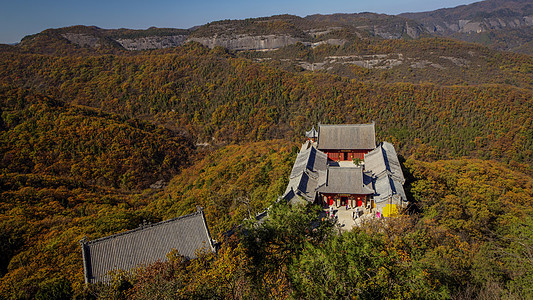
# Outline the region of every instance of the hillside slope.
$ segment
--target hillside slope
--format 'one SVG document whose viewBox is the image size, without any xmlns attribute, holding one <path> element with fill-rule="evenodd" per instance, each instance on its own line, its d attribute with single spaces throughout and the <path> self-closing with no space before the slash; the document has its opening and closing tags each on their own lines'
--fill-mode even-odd
<svg viewBox="0 0 533 300">
<path fill-rule="evenodd" d="M 85 237 L 91 240 L 135 228 L 144 222 L 157 222 L 195 211 L 197 206 L 204 206 L 212 237 L 221 240 L 223 233 L 242 223 L 243 219 L 262 211 L 275 200 L 285 187 L 295 153 L 291 143 L 286 141 L 270 141 L 226 147 L 213 152 L 208 156 L 189 165 L 163 189 L 149 189 L 133 191 L 85 183 L 74 176 L 50 175 L 37 171 L 23 173 L 9 172 L 3 168 L 0 183 L 0 295 L 12 298 L 32 299 L 40 291 L 52 290 L 78 295 L 84 291 L 82 259 L 78 241 Z M 99 157 L 86 153 L 83 160 L 90 161 Z M 70 139 L 72 143 L 84 142 L 82 137 Z M 144 180 L 149 178 L 142 173 L 138 178 L 129 180 Z M 134 150 L 140 143 L 134 143 L 129 150 Z M 169 146 L 165 142 L 159 141 L 158 145 Z M 30 139 L 35 138 L 30 131 Z M 42 148 L 54 149 L 50 146 Z"/>
<path fill-rule="evenodd" d="M 489 46 L 495 49 L 513 51 L 533 55 L 533 49 L 530 44 L 533 39 L 533 2 L 529 0 L 487 0 L 468 5 L 464 5 L 453 8 L 443 9 L 428 12 L 399 14 L 399 16 L 420 22 L 427 31 L 434 34 L 450 37 L 470 42 L 478 42 Z"/>
<path fill-rule="evenodd" d="M 258 64 L 242 58 L 237 58 L 219 48 L 210 50 L 197 44 L 190 44 L 173 50 L 143 54 L 74 56 L 61 57 L 12 53 L 1 56 L 0 83 L 19 88 L 27 87 L 66 103 L 89 106 L 122 115 L 141 118 L 163 125 L 173 130 L 188 131 L 200 143 L 225 143 L 299 137 L 315 123 L 354 123 L 376 121 L 378 125 L 378 139 L 393 139 L 403 155 L 419 143 L 432 145 L 440 158 L 461 156 L 486 157 L 529 164 L 533 161 L 531 138 L 532 91 L 529 87 L 532 77 L 530 72 L 531 62 L 527 57 L 487 53 L 492 64 L 489 69 L 478 69 L 483 75 L 493 73 L 491 77 L 473 77 L 478 85 L 449 86 L 403 83 L 386 84 L 316 73 L 296 73 L 279 70 L 268 64 Z M 501 83 L 508 81 L 522 82 L 523 88 L 488 83 Z M 444 43 L 435 45 L 428 41 L 427 46 L 439 51 L 447 51 Z"/>
<path fill-rule="evenodd" d="M 495 51 L 479 46 L 441 38 L 386 40 L 360 29 L 328 28 L 332 31 L 316 32 L 308 19 L 285 16 L 237 22 L 215 22 L 205 35 L 232 25 L 238 34 L 263 34 L 261 30 L 275 25 L 276 34 L 307 35 L 310 44 L 298 43 L 263 53 L 212 48 L 193 42 L 163 50 L 127 51 L 113 39 L 144 38 L 145 32 L 121 30 L 114 37 L 96 28 L 87 28 L 101 35 L 100 46 L 80 46 L 62 36 L 60 30 L 32 37 L 25 45 L 0 47 L 0 295 L 12 298 L 58 297 L 55 292 L 89 298 L 181 296 L 202 298 L 259 298 L 294 295 L 304 298 L 313 290 L 332 298 L 365 293 L 400 298 L 472 298 L 477 296 L 530 298 L 533 273 L 527 258 L 531 252 L 533 148 L 533 62 L 531 56 Z M 268 206 L 282 193 L 304 132 L 318 123 L 365 123 L 376 121 L 377 140 L 394 143 L 408 179 L 406 189 L 417 215 L 391 220 L 391 226 L 379 221 L 345 235 L 332 235 L 327 221 L 323 232 L 307 227 L 317 221 L 313 211 L 277 209 L 277 220 L 249 227 L 247 237 L 221 235 Z M 85 236 L 93 239 L 135 228 L 144 221 L 155 222 L 194 211 L 197 205 L 202 205 L 215 238 L 226 241 L 219 255 L 188 263 L 176 259 L 144 268 L 133 279 L 120 276 L 114 285 L 84 288 L 78 240 Z M 341 277 L 344 290 L 329 289 L 305 275 L 326 271 L 336 287 Z M 193 33 L 151 29 L 162 36 Z M 356 260 L 372 250 L 378 249 L 374 260 Z M 312 44 L 341 37 L 349 43 Z M 349 265 L 362 267 L 346 269 L 345 250 L 353 254 Z M 307 71 L 302 65 L 321 66 L 323 70 Z M 387 16 L 368 15 L 377 22 L 386 21 Z M 87 34 L 86 27 L 79 27 L 77 34 Z"/>
</svg>

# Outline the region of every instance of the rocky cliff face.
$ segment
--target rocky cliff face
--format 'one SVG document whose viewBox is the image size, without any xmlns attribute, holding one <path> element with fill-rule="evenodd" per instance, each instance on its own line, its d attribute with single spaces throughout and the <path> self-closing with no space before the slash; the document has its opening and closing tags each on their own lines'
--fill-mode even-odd
<svg viewBox="0 0 533 300">
<path fill-rule="evenodd" d="M 356 34 L 360 32 L 365 32 L 371 35 L 387 39 L 392 39 L 411 38 L 415 39 L 420 37 L 426 30 L 420 23 L 406 18 L 382 14 L 368 13 L 359 13 L 355 14 L 343 14 L 321 15 L 314 15 L 306 17 L 308 21 L 341 25 L 343 29 L 354 29 Z"/>
<path fill-rule="evenodd" d="M 473 19 L 464 19 L 444 21 L 445 20 L 437 20 L 430 22 L 424 24 L 425 28 L 430 32 L 446 35 L 457 33 L 480 33 L 492 30 L 501 30 L 509 28 L 517 28 L 531 26 L 533 25 L 533 15 L 528 16 L 511 18 L 503 18 L 497 17 L 484 19 L 480 21 Z"/>
<path fill-rule="evenodd" d="M 90 47 L 96 48 L 101 46 L 101 39 L 102 38 L 87 34 L 75 33 L 63 33 L 65 34 L 61 34 L 61 36 L 70 41 L 70 42 L 83 47 L 87 46 Z"/>
<path fill-rule="evenodd" d="M 117 43 L 127 50 L 138 50 L 161 49 L 178 46 L 184 43 L 187 39 L 187 35 L 176 35 L 172 36 L 153 36 L 134 38 L 127 39 L 123 38 L 107 38 Z M 72 43 L 84 47 L 90 47 L 97 48 L 102 45 L 102 37 L 87 34 L 77 33 L 65 33 L 60 35 Z"/>
<path fill-rule="evenodd" d="M 467 5 L 421 13 L 406 13 L 399 16 L 422 23 L 425 30 L 432 34 L 450 37 L 464 41 L 481 43 L 498 50 L 505 50 L 529 54 L 533 54 L 533 47 L 531 43 L 533 39 L 533 2 L 529 0 L 487 0 Z"/>
<path fill-rule="evenodd" d="M 178 46 L 191 41 L 197 42 L 211 48 L 218 46 L 226 48 L 230 50 L 273 50 L 300 42 L 306 45 L 314 47 L 322 44 L 343 45 L 346 41 L 342 39 L 329 39 L 313 43 L 301 38 L 288 35 L 256 35 L 238 34 L 236 35 L 215 35 L 211 37 L 190 37 L 186 35 L 162 36 L 154 36 L 124 39 L 126 38 L 108 38 L 117 43 L 125 49 L 131 51 L 138 50 L 161 49 Z M 88 34 L 72 33 L 65 33 L 60 35 L 74 44 L 84 47 L 92 47 L 96 48 L 102 46 L 102 38 Z"/>
<path fill-rule="evenodd" d="M 256 36 L 250 35 L 241 34 L 237 35 L 217 35 L 210 37 L 194 37 L 187 40 L 190 41 L 195 41 L 211 48 L 219 46 L 232 50 L 264 50 L 275 49 L 299 42 L 303 42 L 303 39 L 294 37 L 287 35 L 262 35 Z"/>
<path fill-rule="evenodd" d="M 414 39 L 418 38 L 426 31 L 420 26 L 410 26 L 407 22 L 402 26 L 398 26 L 393 29 L 387 26 L 374 26 L 372 31 L 374 35 L 387 39 L 399 39 L 403 38 L 407 36 Z"/>
<path fill-rule="evenodd" d="M 453 8 L 441 9 L 429 12 L 413 13 L 406 13 L 399 15 L 422 23 L 426 29 L 430 32 L 446 35 L 457 33 L 478 33 L 490 30 L 500 30 L 508 28 L 515 28 L 529 26 L 533 25 L 533 3 L 530 1 L 516 0 L 487 0 L 468 5 L 464 5 Z"/>
<path fill-rule="evenodd" d="M 160 49 L 179 46 L 184 43 L 187 39 L 187 35 L 175 35 L 173 36 L 155 36 L 135 38 L 127 39 L 119 38 L 115 40 L 117 42 L 123 47 L 128 50 L 139 50 Z"/>
<path fill-rule="evenodd" d="M 464 6 L 421 13 L 408 13 L 395 16 L 371 13 L 319 15 L 312 15 L 304 18 L 288 15 L 283 15 L 261 18 L 241 20 L 229 20 L 213 22 L 191 29 L 151 28 L 144 30 L 119 29 L 109 30 L 96 27 L 76 26 L 45 31 L 51 38 L 67 39 L 70 43 L 84 47 L 105 47 L 132 50 L 160 49 L 178 46 L 190 41 L 198 42 L 210 48 L 218 46 L 233 50 L 270 50 L 285 47 L 299 42 L 312 47 L 322 44 L 343 45 L 347 40 L 376 38 L 393 39 L 416 39 L 422 36 L 435 35 L 445 36 L 469 42 L 481 43 L 499 50 L 508 50 L 530 54 L 533 54 L 533 5 L 532 0 L 487 0 Z M 32 41 L 28 38 L 26 44 Z"/>
</svg>

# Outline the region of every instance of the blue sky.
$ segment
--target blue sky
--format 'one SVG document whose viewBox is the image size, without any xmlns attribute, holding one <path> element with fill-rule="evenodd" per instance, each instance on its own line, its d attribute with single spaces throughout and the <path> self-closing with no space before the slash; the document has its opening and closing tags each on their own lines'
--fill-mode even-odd
<svg viewBox="0 0 533 300">
<path fill-rule="evenodd" d="M 153 26 L 159 27 L 188 28 L 214 21 L 226 19 L 241 19 L 268 16 L 279 14 L 291 14 L 301 16 L 316 14 L 372 12 L 391 14 L 398 14 L 404 12 L 417 12 L 472 3 L 478 1 L 460 0 L 335 0 L 324 1 L 310 0 L 306 1 L 302 0 L 291 1 L 283 0 L 252 1 L 238 0 L 199 0 L 193 1 L 169 0 L 61 0 L 0 0 L 0 43 L 13 43 L 17 42 L 26 35 L 37 33 L 49 28 L 56 28 L 74 25 L 93 25 L 103 28 L 122 28 L 143 29 Z"/>
</svg>

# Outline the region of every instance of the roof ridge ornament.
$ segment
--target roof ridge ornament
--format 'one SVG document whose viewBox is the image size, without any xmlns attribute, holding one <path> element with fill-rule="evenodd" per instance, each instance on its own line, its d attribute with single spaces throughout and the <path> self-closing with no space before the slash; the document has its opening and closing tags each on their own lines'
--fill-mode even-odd
<svg viewBox="0 0 533 300">
<path fill-rule="evenodd" d="M 313 124 L 311 131 L 310 129 L 310 131 L 306 131 L 305 135 L 310 139 L 316 139 L 318 136 L 318 132 L 315 128 Z"/>
</svg>

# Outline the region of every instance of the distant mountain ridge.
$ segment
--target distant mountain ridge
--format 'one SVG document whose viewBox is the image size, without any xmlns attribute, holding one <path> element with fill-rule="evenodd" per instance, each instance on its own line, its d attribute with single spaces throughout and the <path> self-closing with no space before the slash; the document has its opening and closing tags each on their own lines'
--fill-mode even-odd
<svg viewBox="0 0 533 300">
<path fill-rule="evenodd" d="M 418 13 L 404 13 L 397 16 L 371 13 L 312 15 L 303 18 L 298 16 L 286 15 L 240 20 L 229 20 L 217 21 L 189 29 L 157 28 L 153 27 L 146 30 L 116 29 L 102 29 L 97 27 L 77 26 L 46 30 L 38 34 L 25 37 L 20 44 L 22 48 L 32 48 L 39 47 L 38 40 L 44 36 L 83 47 L 135 50 L 161 49 L 175 47 L 191 41 L 198 42 L 211 48 L 219 46 L 232 50 L 273 50 L 297 43 L 315 47 L 322 44 L 341 45 L 348 41 L 356 39 L 417 39 L 422 37 L 437 36 L 453 38 L 469 42 L 477 42 L 498 50 L 504 50 L 533 55 L 533 0 L 488 0 L 467 5 Z"/>
<path fill-rule="evenodd" d="M 533 0 L 487 0 L 468 5 L 464 5 L 453 8 L 443 9 L 428 12 L 399 14 L 399 16 L 420 22 L 428 32 L 442 36 L 450 37 L 469 42 L 478 42 L 499 50 L 506 50 L 520 53 L 533 54 L 533 48 L 531 42 L 533 38 Z"/>
<path fill-rule="evenodd" d="M 372 36 L 388 39 L 393 39 L 410 38 L 415 39 L 421 37 L 427 32 L 419 22 L 411 20 L 407 18 L 383 14 L 370 13 L 366 12 L 364 13 L 348 14 L 316 15 L 312 15 L 305 17 L 308 20 L 315 22 L 334 24 L 352 29 L 353 30 L 364 32 Z"/>
<path fill-rule="evenodd" d="M 75 45 L 83 47 L 100 48 L 112 48 L 132 50 L 160 49 L 178 46 L 182 44 L 190 33 L 190 30 L 167 28 L 158 28 L 152 27 L 145 30 L 119 29 L 104 29 L 94 26 L 85 26 L 79 25 L 56 29 L 48 29 L 38 34 L 27 36 L 23 39 L 19 45 L 24 48 L 39 47 L 39 40 L 43 39 L 50 39 L 61 42 L 68 42 Z"/>
<path fill-rule="evenodd" d="M 444 35 L 448 35 L 459 32 L 461 33 L 482 32 L 495 29 L 515 28 L 533 25 L 533 1 L 529 0 L 487 0 L 468 5 L 464 5 L 453 8 L 440 9 L 428 12 L 412 13 L 404 13 L 399 16 L 414 20 L 421 22 L 428 31 Z"/>
</svg>

